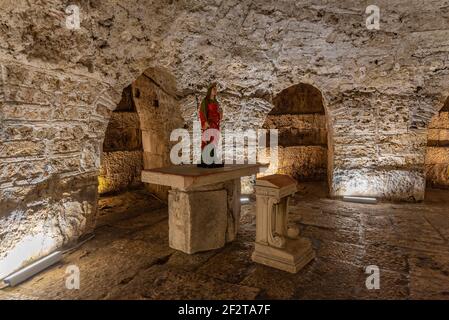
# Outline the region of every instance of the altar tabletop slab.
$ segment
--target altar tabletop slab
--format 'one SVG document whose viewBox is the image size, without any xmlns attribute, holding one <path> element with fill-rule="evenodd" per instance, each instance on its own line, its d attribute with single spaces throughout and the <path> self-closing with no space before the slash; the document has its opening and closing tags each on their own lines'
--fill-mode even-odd
<svg viewBox="0 0 449 320">
<path fill-rule="evenodd" d="M 220 168 L 199 168 L 195 165 L 180 165 L 151 169 L 142 171 L 142 182 L 157 184 L 185 190 L 193 188 L 222 182 L 236 179 L 244 176 L 248 176 L 259 173 L 260 169 L 266 167 L 266 165 L 258 164 L 242 164 L 240 165 L 226 165 Z"/>
</svg>

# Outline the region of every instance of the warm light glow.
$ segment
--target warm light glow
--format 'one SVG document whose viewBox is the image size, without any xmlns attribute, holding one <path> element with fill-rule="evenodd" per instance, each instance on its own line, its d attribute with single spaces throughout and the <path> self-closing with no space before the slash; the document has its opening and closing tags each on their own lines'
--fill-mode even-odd
<svg viewBox="0 0 449 320">
<path fill-rule="evenodd" d="M 98 176 L 98 191 L 100 194 L 106 192 L 108 190 L 109 186 L 108 180 L 103 176 Z"/>
</svg>

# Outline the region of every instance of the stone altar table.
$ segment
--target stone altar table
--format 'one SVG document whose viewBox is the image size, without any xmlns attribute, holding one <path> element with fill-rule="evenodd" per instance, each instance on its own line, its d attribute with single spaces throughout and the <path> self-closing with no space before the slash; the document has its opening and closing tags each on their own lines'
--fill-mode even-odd
<svg viewBox="0 0 449 320">
<path fill-rule="evenodd" d="M 308 239 L 299 237 L 297 228 L 288 228 L 288 211 L 289 199 L 297 190 L 297 184 L 294 179 L 286 175 L 275 174 L 257 179 L 255 188 L 256 198 L 256 238 L 255 249 L 252 255 L 252 260 L 262 264 L 292 273 L 296 273 L 314 258 L 315 254 Z"/>
<path fill-rule="evenodd" d="M 226 165 L 221 168 L 199 168 L 195 165 L 182 165 L 146 170 L 142 170 L 142 182 L 163 185 L 173 187 L 169 192 L 168 204 L 169 214 L 169 243 L 170 247 L 189 254 L 223 247 L 226 243 L 235 240 L 240 218 L 240 177 L 256 174 L 264 166 L 260 164 L 243 164 L 241 165 Z"/>
</svg>

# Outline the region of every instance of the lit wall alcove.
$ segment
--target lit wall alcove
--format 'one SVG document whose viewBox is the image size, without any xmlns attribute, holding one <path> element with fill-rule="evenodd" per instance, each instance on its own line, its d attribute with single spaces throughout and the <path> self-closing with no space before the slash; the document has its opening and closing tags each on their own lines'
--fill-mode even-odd
<svg viewBox="0 0 449 320">
<path fill-rule="evenodd" d="M 141 169 L 148 169 L 170 165 L 169 155 L 171 146 L 170 134 L 173 129 L 184 127 L 184 121 L 179 112 L 179 102 L 172 90 L 174 80 L 168 75 L 159 70 L 151 68 L 147 70 L 128 86 L 123 89 L 121 100 L 112 114 L 105 135 L 99 178 L 99 195 L 121 192 L 144 186 L 147 190 L 164 200 L 167 199 L 168 187 L 141 183 Z"/>
<path fill-rule="evenodd" d="M 427 187 L 440 188 L 449 189 L 449 97 L 442 108 L 431 120 L 428 127 L 428 132 L 426 156 L 425 160 L 426 180 Z"/>
<path fill-rule="evenodd" d="M 100 173 L 98 178 L 99 184 L 98 190 L 100 195 L 127 190 L 127 189 L 136 188 L 141 186 L 140 177 L 140 173 L 143 167 L 143 156 L 142 135 L 140 125 L 140 120 L 136 108 L 132 94 L 132 86 L 130 85 L 123 90 L 121 100 L 112 114 L 106 131 L 103 146 L 103 151 L 101 159 Z"/>
<path fill-rule="evenodd" d="M 322 93 L 320 90 L 309 84 L 301 83 L 289 87 L 283 90 L 273 98 L 274 107 L 269 113 L 266 118 L 263 128 L 268 129 L 277 129 L 279 137 L 278 146 L 278 163 L 277 168 L 271 162 L 269 171 L 290 175 L 299 181 L 320 181 L 327 182 L 328 168 L 328 128 Z"/>
</svg>

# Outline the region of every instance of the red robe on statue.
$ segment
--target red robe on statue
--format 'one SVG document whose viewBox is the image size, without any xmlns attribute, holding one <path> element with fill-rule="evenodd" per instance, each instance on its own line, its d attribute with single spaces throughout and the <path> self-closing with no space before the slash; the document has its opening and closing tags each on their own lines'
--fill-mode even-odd
<svg viewBox="0 0 449 320">
<path fill-rule="evenodd" d="M 202 134 L 204 134 L 204 132 L 209 128 L 205 128 L 205 124 L 207 120 L 210 129 L 212 129 L 220 130 L 220 125 L 221 117 L 220 108 L 217 103 L 211 102 L 206 106 L 207 110 L 206 109 L 207 117 L 200 108 L 199 114 L 202 130 Z M 204 141 L 204 139 L 202 139 L 201 147 L 202 151 L 204 148 L 209 142 Z M 210 142 L 213 143 L 214 141 L 214 137 L 211 137 Z"/>
</svg>

